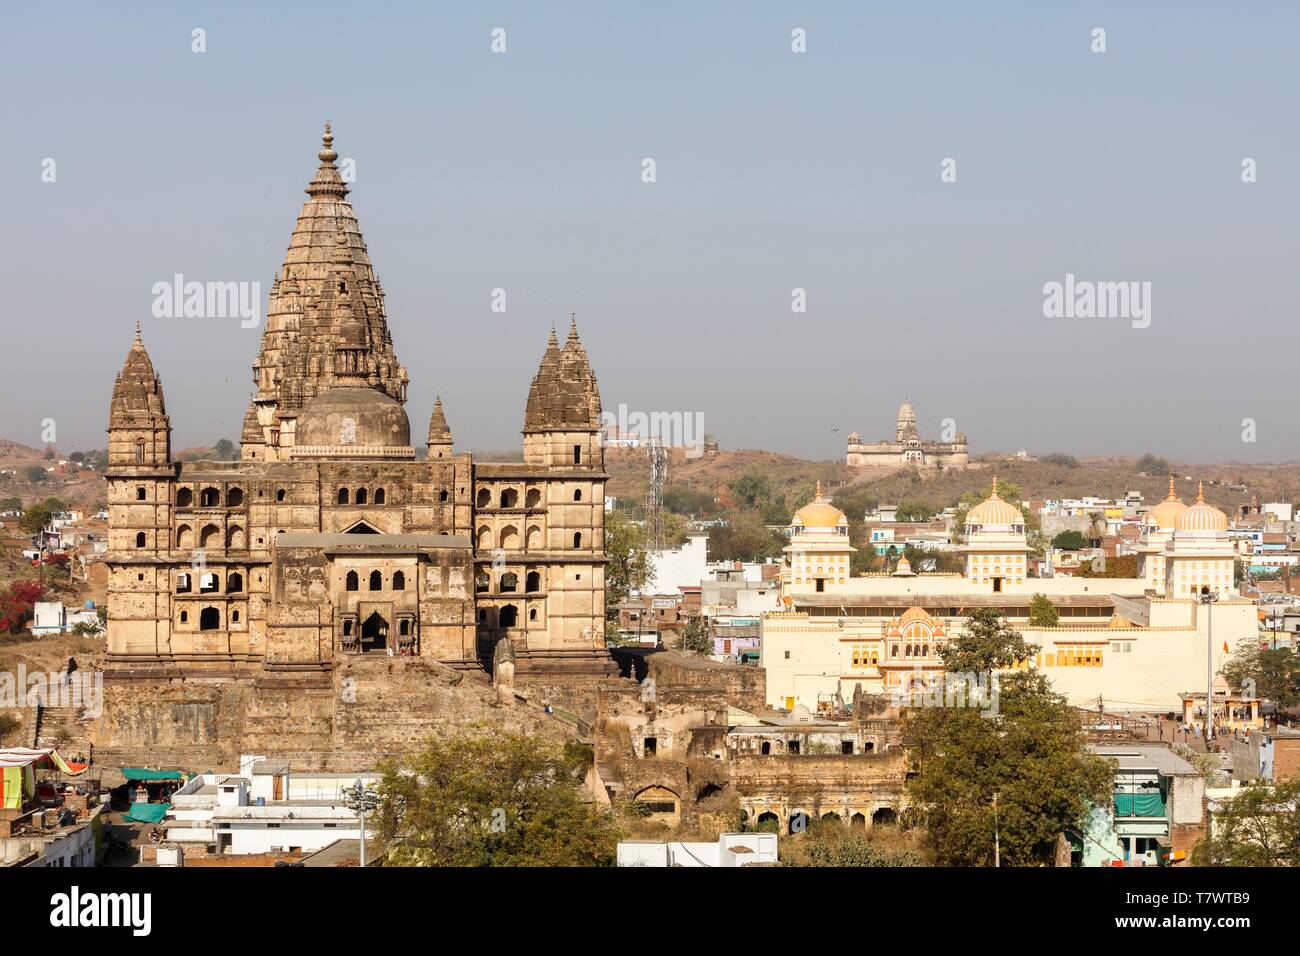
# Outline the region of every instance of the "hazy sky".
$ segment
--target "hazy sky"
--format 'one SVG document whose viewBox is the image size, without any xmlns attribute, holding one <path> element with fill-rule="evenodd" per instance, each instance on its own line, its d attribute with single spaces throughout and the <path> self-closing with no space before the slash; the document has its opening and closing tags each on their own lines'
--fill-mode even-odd
<svg viewBox="0 0 1300 956">
<path fill-rule="evenodd" d="M 1000 448 L 1277 462 L 1300 457 L 1293 370 L 1299 339 L 1296 274 L 1300 199 L 1300 5 L 1280 3 L 792 3 L 518 4 L 340 3 L 13 4 L 0 34 L 5 371 L 0 436 L 39 445 L 42 419 L 54 418 L 61 450 L 104 446 L 110 390 L 138 320 L 165 387 L 175 448 L 238 437 L 261 331 L 228 319 L 153 319 L 151 286 L 171 278 L 272 283 L 316 163 L 322 121 L 333 121 L 338 153 L 357 162 L 351 197 L 382 283 L 398 356 L 409 369 L 412 433 L 423 437 L 435 391 L 441 391 L 458 447 L 518 447 L 526 394 L 550 325 L 575 312 L 608 409 L 697 412 L 725 448 L 760 447 L 817 458 L 839 457 L 850 430 L 874 440 L 891 433 L 898 401 L 909 396 L 927 438 L 950 416 L 978 453 Z M 1150 327 L 1119 319 L 1043 317 L 1043 286 L 1071 274 L 1086 280 L 1151 282 Z M 806 289 L 807 313 L 791 313 L 791 289 Z M 1242 418 L 1257 420 L 1257 443 L 1242 443 Z M 206 29 L 207 53 L 191 53 L 193 28 Z M 489 310 L 495 287 L 507 290 L 507 313 Z M 506 29 L 507 53 L 490 51 L 495 27 Z M 806 30 L 807 53 L 791 52 L 793 29 Z M 956 159 L 957 182 L 939 181 L 946 157 Z M 1241 182 L 1246 157 L 1257 161 L 1257 183 Z M 1091 52 L 1095 27 L 1106 29 L 1106 52 Z M 645 157 L 655 159 L 657 182 L 641 182 Z M 45 158 L 56 160 L 56 182 L 41 182 Z"/>
</svg>

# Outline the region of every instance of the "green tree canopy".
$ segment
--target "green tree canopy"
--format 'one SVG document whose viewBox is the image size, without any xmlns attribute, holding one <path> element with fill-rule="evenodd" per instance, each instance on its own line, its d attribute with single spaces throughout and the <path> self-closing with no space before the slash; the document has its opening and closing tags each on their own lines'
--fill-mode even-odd
<svg viewBox="0 0 1300 956">
<path fill-rule="evenodd" d="M 1059 622 L 1059 612 L 1051 601 L 1045 594 L 1035 593 L 1031 599 L 1029 611 L 1029 625 L 1040 627 L 1047 627 L 1056 626 Z"/>
<path fill-rule="evenodd" d="M 930 520 L 936 512 L 935 508 L 923 501 L 904 501 L 898 505 L 896 513 L 896 520 L 902 522 L 925 522 Z"/>
<path fill-rule="evenodd" d="M 1300 867 L 1300 777 L 1276 785 L 1257 783 L 1241 788 L 1214 816 L 1212 832 L 1198 843 L 1193 850 L 1192 863 L 1198 866 L 1225 867 Z"/>
<path fill-rule="evenodd" d="M 1065 550 L 1080 550 L 1087 547 L 1087 542 L 1082 533 L 1076 530 L 1067 530 L 1059 533 L 1051 539 L 1051 548 Z"/>
<path fill-rule="evenodd" d="M 760 517 L 751 512 L 736 514 L 726 525 L 715 525 L 709 530 L 708 552 L 713 560 L 760 561 L 781 556 L 785 543 L 785 539 L 767 528 Z"/>
<path fill-rule="evenodd" d="M 941 652 L 947 672 L 1002 672 L 994 715 L 985 716 L 976 708 L 943 706 L 913 708 L 906 713 L 904 740 L 916 772 L 908 781 L 911 821 L 925 828 L 927 843 L 937 862 L 944 865 L 992 865 L 996 831 L 1004 865 L 1042 865 L 1053 860 L 1057 836 L 1081 825 L 1094 802 L 1107 798 L 1111 788 L 1112 764 L 1086 751 L 1079 714 L 1051 689 L 1046 677 L 1033 670 L 1004 671 L 1038 652 L 990 609 L 975 610 L 961 634 Z"/>
<path fill-rule="evenodd" d="M 449 739 L 430 739 L 417 753 L 383 764 L 376 823 L 379 840 L 387 851 L 386 866 L 612 866 L 619 833 L 611 814 L 582 799 L 578 777 L 585 769 L 553 741 L 541 736 L 485 730 L 464 732 Z"/>
<path fill-rule="evenodd" d="M 606 634 L 617 633 L 619 606 L 633 592 L 643 588 L 653 570 L 647 550 L 644 528 L 615 510 L 605 515 L 605 549 L 608 560 L 605 573 L 606 597 Z"/>
</svg>

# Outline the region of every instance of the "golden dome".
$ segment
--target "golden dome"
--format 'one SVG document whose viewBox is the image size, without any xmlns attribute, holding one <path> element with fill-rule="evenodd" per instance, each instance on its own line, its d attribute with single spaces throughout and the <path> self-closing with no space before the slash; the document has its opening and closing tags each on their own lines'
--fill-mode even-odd
<svg viewBox="0 0 1300 956">
<path fill-rule="evenodd" d="M 1198 494 L 1196 503 L 1177 516 L 1176 531 L 1228 531 L 1228 518 L 1224 512 L 1205 502 L 1203 494 L 1203 484 L 1198 484 Z"/>
<path fill-rule="evenodd" d="M 1175 529 L 1178 518 L 1189 508 L 1176 497 L 1174 486 L 1174 479 L 1171 474 L 1169 481 L 1169 492 L 1167 498 L 1153 508 L 1147 515 L 1147 523 L 1159 529 L 1170 530 Z"/>
<path fill-rule="evenodd" d="M 825 528 L 834 529 L 840 526 L 847 526 L 848 520 L 844 513 L 824 499 L 820 481 L 817 481 L 815 499 L 797 511 L 792 520 L 792 525 L 798 525 L 807 528 Z"/>
<path fill-rule="evenodd" d="M 1001 499 L 997 490 L 997 479 L 994 475 L 991 495 L 988 499 L 972 507 L 967 514 L 966 524 L 981 526 L 1002 526 L 1023 525 L 1025 521 L 1023 512 L 1017 507 Z"/>
</svg>

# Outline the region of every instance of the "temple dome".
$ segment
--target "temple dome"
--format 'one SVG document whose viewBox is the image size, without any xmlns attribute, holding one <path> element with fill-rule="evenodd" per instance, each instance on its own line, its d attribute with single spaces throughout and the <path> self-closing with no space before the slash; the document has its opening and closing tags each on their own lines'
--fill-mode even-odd
<svg viewBox="0 0 1300 956">
<path fill-rule="evenodd" d="M 1176 497 L 1174 486 L 1174 479 L 1171 475 L 1169 482 L 1169 492 L 1167 497 L 1150 511 L 1147 516 L 1147 522 L 1150 526 L 1164 530 L 1171 530 L 1175 528 L 1179 517 L 1188 510 L 1187 506 Z"/>
<path fill-rule="evenodd" d="M 410 428 L 408 416 L 400 403 L 381 391 L 368 387 L 338 386 L 322 392 L 304 405 L 297 417 L 295 444 L 300 447 L 321 448 L 337 448 L 341 451 L 368 448 L 408 449 L 410 445 Z"/>
<path fill-rule="evenodd" d="M 1203 485 L 1198 485 L 1198 494 L 1196 503 L 1187 509 L 1178 516 L 1175 527 L 1176 531 L 1205 531 L 1222 532 L 1228 530 L 1228 518 L 1224 512 L 1205 502 L 1203 494 Z"/>
<path fill-rule="evenodd" d="M 795 512 L 791 524 L 806 529 L 834 529 L 848 525 L 848 520 L 844 513 L 823 497 L 820 481 L 817 481 L 815 499 Z"/>
<path fill-rule="evenodd" d="M 966 524 L 974 526 L 1019 526 L 1025 523 L 1024 515 L 1020 508 L 1002 499 L 997 490 L 997 480 L 994 476 L 991 496 L 973 507 L 967 513 Z"/>
</svg>

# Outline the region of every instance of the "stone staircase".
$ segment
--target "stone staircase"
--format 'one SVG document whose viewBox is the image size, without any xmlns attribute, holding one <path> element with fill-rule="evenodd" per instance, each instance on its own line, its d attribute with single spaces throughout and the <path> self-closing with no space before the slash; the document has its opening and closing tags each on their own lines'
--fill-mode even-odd
<svg viewBox="0 0 1300 956">
<path fill-rule="evenodd" d="M 66 759 L 78 755 L 89 756 L 91 749 L 91 739 L 92 721 L 86 717 L 83 707 L 75 706 L 49 707 L 39 704 L 35 710 L 32 746 L 36 748 L 56 747 Z"/>
</svg>

